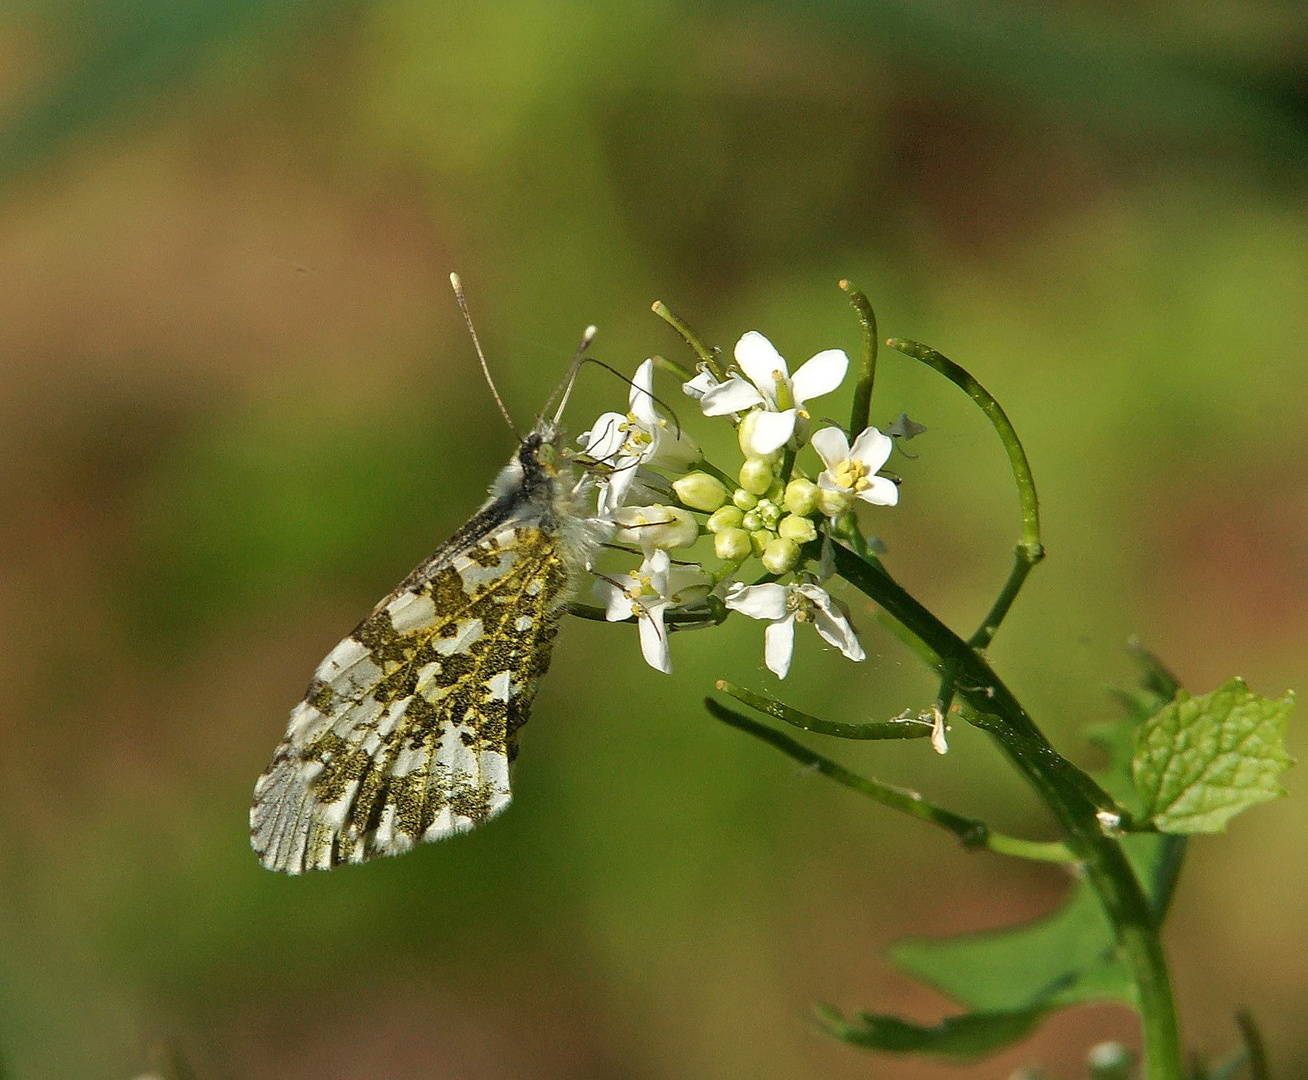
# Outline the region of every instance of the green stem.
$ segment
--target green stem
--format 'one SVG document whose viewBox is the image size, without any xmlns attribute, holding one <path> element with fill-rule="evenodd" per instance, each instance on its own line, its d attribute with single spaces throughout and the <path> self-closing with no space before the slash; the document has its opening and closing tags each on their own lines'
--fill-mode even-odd
<svg viewBox="0 0 1308 1080">
<path fill-rule="evenodd" d="M 718 381 L 725 381 L 726 375 L 716 355 L 687 324 L 661 301 L 655 301 L 651 310 L 672 327 L 692 349 Z"/>
<path fill-rule="evenodd" d="M 998 401 L 965 369 L 934 349 L 914 341 L 892 337 L 886 342 L 890 347 L 929 366 L 963 390 L 986 415 L 1003 443 L 1019 493 L 1022 521 L 1022 534 L 1015 553 L 1015 564 L 1003 589 L 980 626 L 968 641 L 973 648 L 985 650 L 1010 608 L 1030 571 L 1044 558 L 1045 552 L 1041 540 L 1038 498 L 1029 462 L 1017 433 Z"/>
<path fill-rule="evenodd" d="M 891 338 L 886 342 L 890 347 L 933 368 L 963 390 L 989 418 L 1005 448 L 1019 492 L 1023 523 L 1022 544 L 1036 554 L 1037 561 L 1042 553 L 1037 495 L 1028 459 L 1016 432 L 1006 414 L 995 398 L 965 369 L 930 347 L 908 339 Z"/>
<path fill-rule="evenodd" d="M 903 740 L 930 737 L 931 725 L 915 719 L 854 724 L 826 720 L 812 716 L 765 695 L 759 694 L 737 686 L 725 680 L 718 680 L 716 688 L 756 710 L 806 731 L 851 740 Z"/>
<path fill-rule="evenodd" d="M 1122 954 L 1134 977 L 1145 1043 L 1145 1075 L 1148 1080 L 1182 1080 L 1181 1047 L 1170 979 L 1159 937 L 1157 920 L 1119 842 L 1104 833 L 1098 814 L 1111 799 L 1093 781 L 1055 751 L 1022 706 L 984 658 L 881 570 L 870 567 L 847 548 L 834 546 L 836 571 L 926 643 L 955 677 L 957 694 L 972 708 L 963 715 L 992 735 L 1067 831 L 1071 848 L 1083 859 L 1086 875 L 1113 925 Z"/>
<path fill-rule="evenodd" d="M 863 344 L 859 379 L 855 386 L 848 434 L 851 442 L 868 426 L 879 343 L 875 313 L 866 295 L 848 280 L 841 280 L 838 285 L 846 294 L 857 315 L 862 328 Z"/>
<path fill-rule="evenodd" d="M 986 649 L 1012 605 L 1028 575 L 1043 557 L 1043 548 L 1032 549 L 1020 543 L 1015 549 L 1015 562 L 1006 583 L 979 627 L 968 640 L 968 644 L 978 650 Z"/>
<path fill-rule="evenodd" d="M 683 383 L 693 378 L 695 373 L 679 363 L 661 355 L 656 355 L 652 358 L 656 369 L 665 371 L 673 375 Z"/>
<path fill-rule="evenodd" d="M 779 480 L 783 487 L 789 483 L 792 477 L 796 458 L 796 451 L 788 447 L 784 450 L 781 468 L 779 474 Z"/>
<path fill-rule="evenodd" d="M 958 814 L 928 802 L 917 792 L 857 775 L 832 760 L 814 752 L 783 733 L 744 716 L 709 698 L 704 700 L 707 709 L 716 719 L 754 736 L 778 749 L 807 768 L 811 768 L 881 804 L 927 822 L 953 834 L 966 849 L 984 848 L 1002 854 L 1043 861 L 1074 862 L 1079 858 L 1066 845 L 1032 841 L 993 833 L 983 821 Z"/>
</svg>

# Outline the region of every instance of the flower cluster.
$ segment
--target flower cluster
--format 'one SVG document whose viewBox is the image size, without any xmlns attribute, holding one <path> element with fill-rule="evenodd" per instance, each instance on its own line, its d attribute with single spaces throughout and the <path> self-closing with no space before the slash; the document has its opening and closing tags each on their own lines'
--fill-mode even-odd
<svg viewBox="0 0 1308 1080">
<path fill-rule="evenodd" d="M 781 679 L 790 671 L 796 623 L 807 623 L 851 661 L 865 658 L 844 607 L 823 588 L 822 543 L 834 530 L 858 529 L 851 516 L 859 500 L 879 507 L 896 505 L 897 484 L 879 473 L 891 454 L 893 439 L 870 426 L 851 441 L 843 429 L 829 425 L 814 431 L 807 403 L 840 387 L 850 364 L 843 350 L 820 351 L 791 374 L 786 361 L 764 335 L 751 330 L 736 342 L 733 370 L 710 370 L 707 364 L 683 384 L 684 393 L 698 401 L 704 416 L 730 418 L 744 459 L 732 475 L 707 461 L 694 441 L 659 412 L 653 388 L 654 360 L 642 362 L 633 377 L 627 413 L 605 412 L 579 440 L 599 487 L 598 515 L 613 526 L 615 543 L 636 549 L 644 559 L 636 570 L 599 580 L 594 588 L 609 621 L 637 619 L 644 658 L 660 671 L 671 671 L 668 615 L 675 612 L 682 626 L 708 625 L 732 611 L 769 623 L 765 632 L 765 664 Z M 710 536 L 719 565 L 713 568 L 671 557 L 696 545 L 701 536 Z M 754 585 L 740 580 L 752 559 L 760 564 Z M 806 462 L 802 453 L 811 444 L 821 468 Z"/>
</svg>

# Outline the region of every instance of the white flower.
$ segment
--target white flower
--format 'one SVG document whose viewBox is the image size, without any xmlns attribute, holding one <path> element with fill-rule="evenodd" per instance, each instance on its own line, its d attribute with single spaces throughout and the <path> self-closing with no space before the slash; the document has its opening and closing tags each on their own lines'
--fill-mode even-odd
<svg viewBox="0 0 1308 1080">
<path fill-rule="evenodd" d="M 762 408 L 751 433 L 749 451 L 758 457 L 771 454 L 786 444 L 795 433 L 798 420 L 809 415 L 802 407 L 806 401 L 835 390 L 844 379 L 849 361 L 843 350 L 827 350 L 814 355 L 791 376 L 786 362 L 769 340 L 756 331 L 749 331 L 735 345 L 735 361 L 749 381 L 733 374 L 725 382 L 710 386 L 706 384 L 700 399 L 704 415 L 715 416 L 744 411 L 758 406 Z"/>
<path fill-rule="evenodd" d="M 672 566 L 668 551 L 660 549 L 648 554 L 639 569 L 628 572 L 628 583 L 621 587 L 613 582 L 596 582 L 595 595 L 606 604 L 606 619 L 611 622 L 637 617 L 642 654 L 647 663 L 666 674 L 671 672 L 670 653 L 664 619 L 665 609 L 701 600 L 707 595 L 710 586 L 707 577 L 696 567 Z"/>
<path fill-rule="evenodd" d="M 793 654 L 795 621 L 811 622 L 822 638 L 839 649 L 849 660 L 860 661 L 866 657 L 845 614 L 823 588 L 809 583 L 785 585 L 775 583 L 747 586 L 737 582 L 730 587 L 725 598 L 726 607 L 756 619 L 770 621 L 765 631 L 765 664 L 780 678 L 786 678 Z"/>
<path fill-rule="evenodd" d="M 612 412 L 602 414 L 589 431 L 577 439 L 586 449 L 588 456 L 609 466 L 611 470 L 607 482 L 601 484 L 598 511 L 601 516 L 610 516 L 628 497 L 639 466 L 648 465 L 681 471 L 700 458 L 699 449 L 689 435 L 668 427 L 667 421 L 658 415 L 652 394 L 653 360 L 649 359 L 640 365 L 634 375 L 629 396 L 629 412 L 625 415 Z"/>
<path fill-rule="evenodd" d="M 898 489 L 894 482 L 876 474 L 888 459 L 893 448 L 893 440 L 874 427 L 869 427 L 859 434 L 851 448 L 843 431 L 836 427 L 826 427 L 814 433 L 811 442 L 826 467 L 818 478 L 821 508 L 831 516 L 849 508 L 857 498 L 874 505 L 893 506 L 898 502 Z"/>
</svg>

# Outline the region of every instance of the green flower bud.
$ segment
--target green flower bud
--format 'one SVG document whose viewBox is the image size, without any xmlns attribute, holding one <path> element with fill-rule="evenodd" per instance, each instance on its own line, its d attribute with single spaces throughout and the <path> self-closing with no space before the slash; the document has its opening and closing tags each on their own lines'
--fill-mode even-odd
<svg viewBox="0 0 1308 1080">
<path fill-rule="evenodd" d="M 806 517 L 814 513 L 818 506 L 819 487 L 813 482 L 802 478 L 797 478 L 790 481 L 785 490 L 783 501 L 786 509 L 795 515 Z"/>
<path fill-rule="evenodd" d="M 776 538 L 776 534 L 768 530 L 763 529 L 754 531 L 750 534 L 754 554 L 761 556 L 769 543 Z"/>
<path fill-rule="evenodd" d="M 740 524 L 742 528 L 752 532 L 760 529 L 765 528 L 764 522 L 762 516 L 758 510 L 754 509 L 744 514 Z"/>
<path fill-rule="evenodd" d="M 775 531 L 782 514 L 781 509 L 770 500 L 762 499 L 755 511 L 760 517 L 764 528 Z"/>
<path fill-rule="evenodd" d="M 733 493 L 731 498 L 734 505 L 743 511 L 747 511 L 752 509 L 756 506 L 758 501 L 757 497 L 744 489 L 740 488 Z"/>
<path fill-rule="evenodd" d="M 781 574 L 792 570 L 798 563 L 800 556 L 800 550 L 798 545 L 794 540 L 783 537 L 777 537 L 769 542 L 760 556 L 760 560 L 766 569 L 773 574 Z"/>
<path fill-rule="evenodd" d="M 765 496 L 769 501 L 779 506 L 783 500 L 784 488 L 779 477 L 778 477 L 769 489 Z"/>
<path fill-rule="evenodd" d="M 732 504 L 720 508 L 711 515 L 706 524 L 708 531 L 716 534 L 726 529 L 740 527 L 744 515 L 740 509 Z"/>
<path fill-rule="evenodd" d="M 739 473 L 739 480 L 741 487 L 746 491 L 756 496 L 764 495 L 772 485 L 774 478 L 772 464 L 761 458 L 748 458 L 741 467 Z"/>
<path fill-rule="evenodd" d="M 792 540 L 798 544 L 802 544 L 815 540 L 817 535 L 814 523 L 810 518 L 792 514 L 783 518 L 778 525 L 778 532 L 780 536 Z"/>
<path fill-rule="evenodd" d="M 819 488 L 817 499 L 818 508 L 825 517 L 835 517 L 852 507 L 855 497 L 853 493 Z"/>
<path fill-rule="evenodd" d="M 736 527 L 727 527 L 718 532 L 714 539 L 714 549 L 717 556 L 724 561 L 734 563 L 741 562 L 751 554 L 753 549 L 750 534 L 743 529 Z"/>
<path fill-rule="evenodd" d="M 727 498 L 726 487 L 720 480 L 704 472 L 695 471 L 677 479 L 672 485 L 674 491 L 681 502 L 688 507 L 698 510 L 712 512 L 723 506 Z"/>
</svg>

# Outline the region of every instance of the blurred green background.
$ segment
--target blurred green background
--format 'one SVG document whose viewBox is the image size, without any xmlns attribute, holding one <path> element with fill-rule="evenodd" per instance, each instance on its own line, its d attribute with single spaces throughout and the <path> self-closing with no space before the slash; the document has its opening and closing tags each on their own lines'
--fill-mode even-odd
<svg viewBox="0 0 1308 1080">
<path fill-rule="evenodd" d="M 708 718 L 698 703 L 719 675 L 770 690 L 757 623 L 674 640 L 674 677 L 643 667 L 632 631 L 570 621 L 526 732 L 511 811 L 476 833 L 396 859 L 292 881 L 263 871 L 247 847 L 248 796 L 316 662 L 382 594 L 464 519 L 513 445 L 478 374 L 445 279 L 460 270 L 508 405 L 525 421 L 549 392 L 586 322 L 601 326 L 595 354 L 628 370 L 653 351 L 686 356 L 648 304 L 662 298 L 719 344 L 759 328 L 794 360 L 860 339 L 836 280 L 848 275 L 874 298 L 885 333 L 925 340 L 969 366 L 1004 402 L 1026 441 L 1041 489 L 1049 549 L 991 654 L 1060 748 L 1093 767 L 1079 728 L 1114 714 L 1103 687 L 1132 677 L 1122 643 L 1136 632 L 1197 692 L 1239 673 L 1263 694 L 1308 687 L 1308 363 L 1308 16 L 1295 2 L 836 3 L 304 3 L 291 0 L 19 0 L 0 11 L 0 669 L 4 685 L 0 855 L 0 1066 L 11 1077 L 133 1077 L 168 1043 L 204 1078 L 415 1078 L 948 1077 L 958 1070 L 856 1052 L 814 1033 L 812 1001 L 938 1018 L 948 1004 L 890 970 L 882 950 L 900 936 L 1001 925 L 1052 908 L 1067 885 L 1060 871 L 960 851 L 945 837 L 870 805 Z M 1233 1007 L 1247 1004 L 1266 1027 L 1277 1076 L 1308 1073 L 1308 902 L 1303 785 L 1290 773 L 1292 795 L 1194 846 L 1168 936 L 1188 1041 L 1214 1054 L 1234 1043 Z M 902 505 L 875 517 L 895 573 L 958 628 L 971 628 L 1003 578 L 1018 531 L 1016 502 L 994 434 L 955 387 L 886 354 L 873 411 L 882 425 L 903 410 L 931 428 L 902 459 Z M 835 748 L 841 759 L 1030 836 L 1051 828 L 982 738 L 957 730 L 944 760 L 921 743 Z M 868 662 L 857 670 L 802 638 L 786 699 L 830 718 L 883 718 L 928 701 L 934 685 L 855 602 Z M 1072 1078 L 1092 1040 L 1136 1034 L 1122 1009 L 1065 1013 L 1024 1046 L 965 1074 L 998 1078 L 1032 1061 Z M 602 372 L 582 380 L 573 428 L 626 397 Z"/>
</svg>

